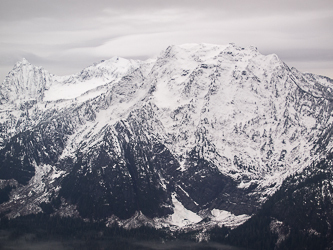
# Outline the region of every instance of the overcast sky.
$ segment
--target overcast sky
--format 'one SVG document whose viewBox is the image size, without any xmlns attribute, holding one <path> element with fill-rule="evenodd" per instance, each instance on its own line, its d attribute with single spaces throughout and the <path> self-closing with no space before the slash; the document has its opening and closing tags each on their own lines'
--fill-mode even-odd
<svg viewBox="0 0 333 250">
<path fill-rule="evenodd" d="M 304 72 L 310 72 L 333 77 L 333 0 L 55 0 L 0 0 L 0 83 L 17 61 L 24 57 L 34 65 L 41 66 L 53 74 L 62 75 L 77 73 L 83 68 L 101 60 L 117 56 L 136 59 L 144 59 L 154 56 L 171 44 L 200 43 L 227 44 L 233 42 L 240 46 L 256 46 L 262 54 L 276 53 L 285 63 Z"/>
</svg>

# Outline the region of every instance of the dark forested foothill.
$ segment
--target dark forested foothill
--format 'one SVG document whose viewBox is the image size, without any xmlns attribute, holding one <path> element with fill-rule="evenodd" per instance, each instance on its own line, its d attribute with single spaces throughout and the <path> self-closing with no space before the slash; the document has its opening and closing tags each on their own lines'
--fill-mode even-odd
<svg viewBox="0 0 333 250">
<path fill-rule="evenodd" d="M 4 187 L 5 188 L 0 189 L 0 204 L 4 203 L 5 202 L 9 201 L 9 195 L 10 191 L 14 188 L 8 185 Z"/>
<path fill-rule="evenodd" d="M 333 189 L 331 180 L 333 179 L 333 165 L 332 167 L 333 154 L 331 154 L 325 159 L 316 164 L 313 164 L 301 172 L 286 179 L 279 190 L 271 197 L 267 201 L 262 207 L 260 211 L 244 224 L 229 232 L 223 229 L 216 228 L 211 231 L 211 240 L 256 249 L 288 249 L 292 250 L 297 249 L 333 249 L 333 235 L 332 231 L 333 215 L 333 201 L 332 199 Z"/>
<path fill-rule="evenodd" d="M 0 236 L 1 238 L 0 247 L 10 245 L 16 242 L 23 242 L 28 245 L 49 242 L 60 242 L 60 249 L 145 249 L 133 244 L 137 241 L 158 241 L 172 239 L 171 236 L 162 230 L 157 230 L 150 227 L 143 227 L 128 230 L 115 226 L 111 228 L 105 226 L 105 223 L 89 222 L 85 222 L 80 219 L 76 219 L 67 217 L 50 216 L 43 214 L 24 216 L 9 220 L 3 215 L 0 220 Z"/>
</svg>

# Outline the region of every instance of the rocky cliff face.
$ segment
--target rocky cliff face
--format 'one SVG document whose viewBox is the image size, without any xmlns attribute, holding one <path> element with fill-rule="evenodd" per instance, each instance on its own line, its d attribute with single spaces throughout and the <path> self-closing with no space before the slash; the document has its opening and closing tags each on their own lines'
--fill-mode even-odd
<svg viewBox="0 0 333 250">
<path fill-rule="evenodd" d="M 168 47 L 158 58 L 142 62 L 116 58 L 90 66 L 77 75 L 62 77 L 57 77 L 24 61 L 16 64 L 1 86 L 0 174 L 2 187 L 14 186 L 9 195 L 9 200 L 0 205 L 0 210 L 10 217 L 45 211 L 45 204 L 49 204 L 48 212 L 68 216 L 102 220 L 109 224 L 130 225 L 134 226 L 147 223 L 156 227 L 164 226 L 193 228 L 217 225 L 237 226 L 247 220 L 281 185 L 286 178 L 324 157 L 332 148 L 331 130 L 332 116 L 332 80 L 328 78 L 299 72 L 295 69 L 291 69 L 275 55 L 263 56 L 254 47 L 242 48 L 232 44 L 225 46 L 202 44 L 188 44 Z"/>
<path fill-rule="evenodd" d="M 43 98 L 44 92 L 46 90 L 50 87 L 50 85 L 53 80 L 53 75 L 52 75 L 42 68 L 31 65 L 26 59 L 22 59 L 22 61 L 17 62 L 13 69 L 7 76 L 1 86 L 1 93 L 0 91 L 1 103 L 2 105 L 7 103 L 20 105 L 23 101 L 40 100 Z"/>
<path fill-rule="evenodd" d="M 330 152 L 327 157 L 316 163 L 312 164 L 301 171 L 290 176 L 284 181 L 280 189 L 270 197 L 268 199 L 257 213 L 242 225 L 230 232 L 222 229 L 212 230 L 211 235 L 213 240 L 221 241 L 228 244 L 236 245 L 258 249 L 331 249 L 333 245 L 332 228 L 332 212 L 333 205 L 332 194 L 333 190 L 332 175 L 332 155 Z M 228 232 L 228 237 L 225 237 Z"/>
</svg>

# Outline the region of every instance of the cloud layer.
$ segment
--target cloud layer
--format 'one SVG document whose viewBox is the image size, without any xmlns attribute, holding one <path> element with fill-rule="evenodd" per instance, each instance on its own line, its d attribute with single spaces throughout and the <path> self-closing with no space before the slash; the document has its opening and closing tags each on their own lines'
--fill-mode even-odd
<svg viewBox="0 0 333 250">
<path fill-rule="evenodd" d="M 34 0 L 1 0 L 0 5 L 0 78 L 1 82 L 12 67 L 14 63 L 24 57 L 36 65 L 41 65 L 52 73 L 60 75 L 75 73 L 81 69 L 95 62 L 115 56 L 144 59 L 156 55 L 170 44 L 193 43 L 204 43 L 225 44 L 233 42 L 241 46 L 255 45 L 262 54 L 275 53 L 290 66 L 294 66 L 300 70 L 325 75 L 333 78 L 333 1 L 329 0 L 275 0 L 269 1 L 257 0 L 247 1 L 235 0 L 231 1 L 219 0 L 120 0 L 60 0 L 56 1 Z"/>
</svg>

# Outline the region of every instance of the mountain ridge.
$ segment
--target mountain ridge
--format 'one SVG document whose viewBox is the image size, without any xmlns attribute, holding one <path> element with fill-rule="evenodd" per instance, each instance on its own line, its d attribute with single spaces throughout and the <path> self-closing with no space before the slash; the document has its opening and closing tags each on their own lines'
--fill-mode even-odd
<svg viewBox="0 0 333 250">
<path fill-rule="evenodd" d="M 225 46 L 202 44 L 187 44 L 179 46 L 170 46 L 155 60 L 142 62 L 116 58 L 88 67 L 76 76 L 57 78 L 63 81 L 52 84 L 32 101 L 25 99 L 12 105 L 10 102 L 2 103 L 3 107 L 13 107 L 1 119 L 0 171 L 4 184 L 17 186 L 11 192 L 9 201 L 0 205 L 1 212 L 11 207 L 10 217 L 44 211 L 39 205 L 44 202 L 52 205 L 55 214 L 103 220 L 107 223 L 129 219 L 142 221 L 142 215 L 154 220 L 154 226 L 174 226 L 197 229 L 197 219 L 209 220 L 198 227 L 210 227 L 216 225 L 236 226 L 252 216 L 261 206 L 282 184 L 286 177 L 299 171 L 325 156 L 333 147 L 329 125 L 332 121 L 331 91 L 333 86 L 331 79 L 299 72 L 290 68 L 275 55 L 263 56 L 254 47 L 244 48 L 231 44 Z M 87 84 L 69 98 L 63 98 L 57 89 L 72 85 L 76 87 Z M 18 201 L 29 201 L 24 205 L 14 205 Z M 57 200 L 62 200 L 58 207 L 52 204 Z M 120 63 L 114 70 L 110 70 L 116 62 Z M 46 93 L 53 89 L 53 95 Z"/>
</svg>

